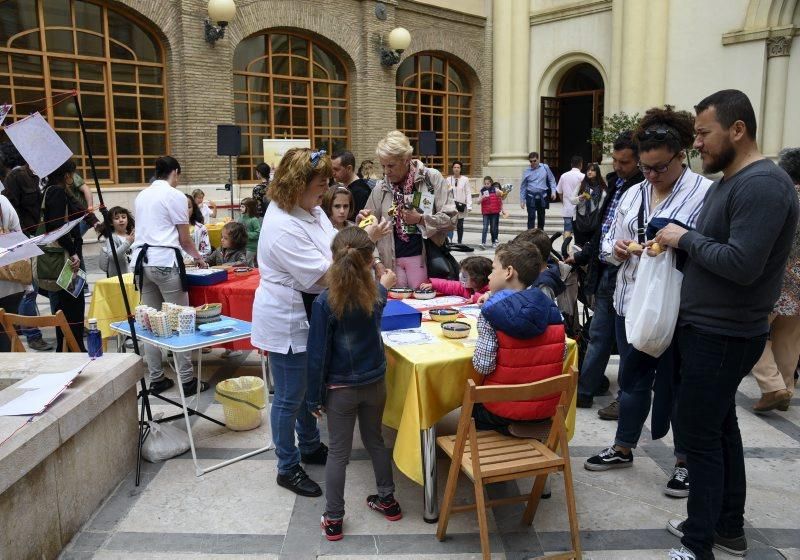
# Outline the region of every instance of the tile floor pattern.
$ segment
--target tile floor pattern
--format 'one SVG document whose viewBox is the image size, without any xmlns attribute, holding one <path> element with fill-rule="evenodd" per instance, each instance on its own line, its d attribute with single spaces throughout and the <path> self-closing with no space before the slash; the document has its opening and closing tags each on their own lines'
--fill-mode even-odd
<svg viewBox="0 0 800 560">
<path fill-rule="evenodd" d="M 447 542 L 441 543 L 435 539 L 435 526 L 422 521 L 422 490 L 397 471 L 396 494 L 404 509 L 404 519 L 391 523 L 364 507 L 364 497 L 374 491 L 371 466 L 359 439 L 355 437 L 346 490 L 347 509 L 344 540 L 332 544 L 323 537 L 318 525 L 325 499 L 299 498 L 275 485 L 275 453 L 268 452 L 196 478 L 189 453 L 161 464 L 144 463 L 142 484 L 135 488 L 132 473 L 112 494 L 62 553 L 61 560 L 162 559 L 304 559 L 389 558 L 393 560 L 440 558 L 455 560 L 480 558 L 480 547 L 474 514 L 457 514 L 451 520 Z M 578 430 L 571 446 L 584 558 L 596 560 L 642 560 L 666 558 L 666 551 L 679 542 L 663 529 L 668 518 L 685 516 L 685 501 L 669 498 L 660 491 L 672 467 L 671 441 L 652 441 L 646 429 L 632 469 L 593 474 L 581 468 L 584 460 L 612 440 L 615 424 L 597 419 L 596 409 L 578 411 Z M 798 506 L 800 471 L 800 401 L 786 414 L 757 416 L 748 411 L 759 391 L 749 377 L 743 382 L 738 399 L 748 471 L 747 533 L 750 544 L 749 559 L 800 558 L 800 523 Z M 532 528 L 520 525 L 522 505 L 496 508 L 489 515 L 493 558 L 525 559 L 566 548 L 569 542 L 561 479 L 554 476 L 552 498 L 542 502 Z M 194 423 L 199 456 L 207 465 L 262 445 L 268 435 L 266 422 L 257 430 L 238 434 L 197 418 Z M 203 360 L 213 383 L 230 376 L 258 375 L 258 359 L 254 353 L 224 361 L 218 351 Z M 492 486 L 489 491 L 494 498 L 529 489 L 530 484 L 505 483 Z M 210 391 L 202 395 L 200 408 L 216 419 L 223 413 Z M 459 501 L 471 500 L 471 487 L 465 478 L 459 487 Z M 443 490 L 448 464 L 447 459 L 439 457 L 440 495 Z M 440 423 L 440 434 L 455 426 L 454 413 Z M 314 480 L 323 481 L 323 467 L 307 468 Z M 153 404 L 154 412 L 173 412 L 168 405 Z M 393 430 L 385 429 L 387 442 L 393 442 Z M 600 405 L 610 401 L 610 395 L 596 400 Z M 717 559 L 733 558 L 718 552 Z M 611 362 L 612 380 L 616 364 Z"/>
</svg>

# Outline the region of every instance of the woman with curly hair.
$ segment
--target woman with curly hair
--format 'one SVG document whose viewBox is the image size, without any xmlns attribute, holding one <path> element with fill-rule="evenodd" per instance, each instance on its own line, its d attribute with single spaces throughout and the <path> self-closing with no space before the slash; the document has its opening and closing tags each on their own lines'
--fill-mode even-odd
<svg viewBox="0 0 800 560">
<path fill-rule="evenodd" d="M 639 167 L 646 180 L 626 190 L 620 199 L 612 227 L 602 240 L 601 252 L 609 264 L 619 266 L 614 299 L 616 338 L 620 356 L 619 385 L 619 418 L 613 444 L 585 462 L 586 470 L 597 471 L 633 466 L 633 454 L 650 411 L 656 371 L 671 378 L 673 368 L 671 347 L 658 359 L 637 350 L 628 343 L 625 327 L 625 316 L 630 306 L 640 260 L 647 238 L 655 237 L 655 232 L 670 223 L 678 223 L 690 228 L 694 228 L 711 181 L 693 172 L 684 162 L 694 139 L 694 120 L 691 114 L 667 106 L 648 110 L 634 131 L 639 153 Z M 663 491 L 674 497 L 687 497 L 689 493 L 689 477 L 684 454 L 676 448 L 676 462 L 673 474 Z M 669 429 L 669 418 L 660 418 L 654 411 L 653 438 L 663 437 Z"/>
<path fill-rule="evenodd" d="M 326 464 L 328 448 L 321 442 L 316 420 L 305 405 L 308 380 L 307 363 L 307 343 L 311 310 L 314 299 L 327 287 L 326 275 L 332 260 L 331 243 L 337 232 L 320 206 L 332 174 L 331 158 L 324 152 L 301 148 L 292 148 L 285 153 L 267 192 L 271 202 L 266 212 L 258 245 L 260 279 L 253 306 L 252 345 L 269 353 L 269 368 L 274 381 L 274 398 L 270 415 L 271 428 L 278 461 L 277 484 L 303 496 L 313 497 L 322 495 L 319 485 L 308 477 L 300 464 Z M 388 232 L 388 224 L 368 226 L 367 231 L 373 241 Z"/>
</svg>

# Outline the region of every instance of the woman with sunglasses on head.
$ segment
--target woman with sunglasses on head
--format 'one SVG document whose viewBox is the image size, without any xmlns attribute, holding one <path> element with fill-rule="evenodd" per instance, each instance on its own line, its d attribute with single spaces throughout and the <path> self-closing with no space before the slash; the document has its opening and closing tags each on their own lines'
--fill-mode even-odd
<svg viewBox="0 0 800 560">
<path fill-rule="evenodd" d="M 331 244 L 337 232 L 320 206 L 332 175 L 332 159 L 322 150 L 318 151 L 302 148 L 291 148 L 282 158 L 267 193 L 271 202 L 266 211 L 259 239 L 257 252 L 260 278 L 253 305 L 253 323 L 251 339 L 254 346 L 269 353 L 269 368 L 274 381 L 274 398 L 271 409 L 270 419 L 277 460 L 277 484 L 302 496 L 313 497 L 322 495 L 319 485 L 308 477 L 300 463 L 325 465 L 327 458 L 327 447 L 321 442 L 316 420 L 305 406 L 308 379 L 306 351 L 313 300 L 327 287 L 326 274 L 332 262 Z M 389 231 L 389 225 L 385 221 L 365 228 L 373 242 Z"/>
<path fill-rule="evenodd" d="M 675 112 L 671 106 L 648 109 L 634 134 L 639 153 L 639 167 L 645 178 L 643 182 L 629 188 L 620 199 L 613 225 L 602 241 L 601 252 L 610 264 L 619 266 L 614 299 L 616 337 L 620 355 L 619 381 L 620 387 L 618 424 L 613 445 L 587 460 L 584 465 L 587 470 L 598 471 L 633 466 L 633 453 L 651 408 L 652 392 L 657 375 L 670 386 L 673 371 L 672 348 L 667 349 L 661 357 L 655 358 L 636 350 L 628 343 L 625 328 L 625 316 L 630 306 L 640 260 L 648 232 L 659 229 L 669 223 L 679 223 L 693 229 L 711 181 L 695 173 L 684 163 L 686 152 L 693 144 L 693 116 L 686 112 Z M 689 476 L 683 452 L 676 448 L 676 462 L 673 474 L 663 491 L 674 497 L 687 497 L 689 492 Z M 668 403 L 665 407 L 655 406 L 652 423 L 653 439 L 661 438 L 668 430 L 672 406 Z"/>
</svg>

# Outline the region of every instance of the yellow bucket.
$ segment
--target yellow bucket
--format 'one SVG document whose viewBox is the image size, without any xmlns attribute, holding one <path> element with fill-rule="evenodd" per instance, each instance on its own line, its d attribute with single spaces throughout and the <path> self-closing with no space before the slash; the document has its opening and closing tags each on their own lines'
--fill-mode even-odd
<svg viewBox="0 0 800 560">
<path fill-rule="evenodd" d="M 245 431 L 255 429 L 261 425 L 262 417 L 262 411 L 265 407 L 265 399 L 264 382 L 262 378 L 253 376 L 245 376 L 221 381 L 216 385 L 215 394 L 215 400 L 222 403 L 226 426 L 230 429 L 236 431 Z"/>
</svg>

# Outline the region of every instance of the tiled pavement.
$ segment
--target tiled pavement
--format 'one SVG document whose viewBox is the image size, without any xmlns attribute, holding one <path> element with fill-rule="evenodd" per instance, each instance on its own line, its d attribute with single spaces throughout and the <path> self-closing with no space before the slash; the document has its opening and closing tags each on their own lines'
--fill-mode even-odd
<svg viewBox="0 0 800 560">
<path fill-rule="evenodd" d="M 452 518 L 447 540 L 442 544 L 435 539 L 435 526 L 422 521 L 422 489 L 397 471 L 397 495 L 406 516 L 399 522 L 391 523 L 364 507 L 364 497 L 374 491 L 370 464 L 359 439 L 355 437 L 346 490 L 347 510 L 344 540 L 333 544 L 323 538 L 318 524 L 325 500 L 297 497 L 275 485 L 275 453 L 270 451 L 197 478 L 189 453 L 161 464 L 144 463 L 142 484 L 135 488 L 132 473 L 96 512 L 61 555 L 62 560 L 83 559 L 219 559 L 324 558 L 333 560 L 371 557 L 397 560 L 439 558 L 454 560 L 481 558 L 474 513 L 458 514 Z M 679 542 L 663 529 L 668 519 L 685 515 L 685 501 L 667 497 L 661 492 L 672 465 L 671 436 L 652 442 L 646 429 L 632 469 L 594 473 L 582 469 L 583 460 L 611 442 L 616 424 L 599 420 L 595 410 L 578 409 L 577 428 L 571 447 L 584 558 L 596 560 L 643 560 L 667 558 L 666 551 Z M 749 560 L 800 558 L 800 399 L 796 398 L 789 412 L 757 416 L 749 410 L 760 394 L 753 378 L 747 377 L 740 388 L 737 411 L 745 445 L 748 479 L 747 534 L 750 545 Z M 489 515 L 493 558 L 525 559 L 566 548 L 569 542 L 561 481 L 554 477 L 552 499 L 542 501 L 532 529 L 521 525 L 521 506 L 496 507 Z M 268 422 L 252 432 L 235 433 L 202 420 L 195 420 L 198 454 L 207 465 L 264 445 Z M 204 357 L 205 371 L 215 382 L 230 376 L 259 375 L 257 356 L 253 353 L 229 360 L 220 359 L 218 350 L 210 357 Z M 506 483 L 492 486 L 488 492 L 495 497 L 529 489 L 530 485 Z M 216 419 L 223 416 L 210 391 L 202 395 L 201 408 Z M 448 461 L 439 456 L 439 491 L 443 491 Z M 470 499 L 471 488 L 465 478 L 458 487 L 461 500 Z M 455 428 L 455 413 L 441 423 L 440 432 Z M 323 481 L 323 467 L 307 468 L 314 480 Z M 173 413 L 175 409 L 154 404 L 154 411 Z M 391 444 L 395 434 L 387 427 L 384 434 Z M 615 381 L 616 364 L 613 360 L 608 372 Z M 611 400 L 609 395 L 595 400 L 600 406 Z M 90 266 L 90 279 L 99 276 Z M 733 557 L 717 552 L 717 559 Z M 89 256 L 97 246 L 87 245 Z"/>
</svg>

